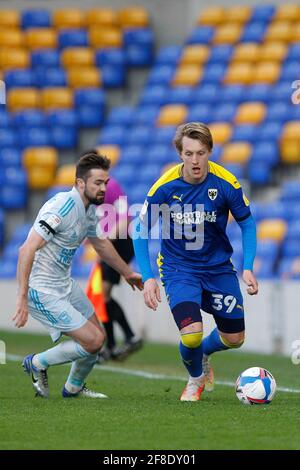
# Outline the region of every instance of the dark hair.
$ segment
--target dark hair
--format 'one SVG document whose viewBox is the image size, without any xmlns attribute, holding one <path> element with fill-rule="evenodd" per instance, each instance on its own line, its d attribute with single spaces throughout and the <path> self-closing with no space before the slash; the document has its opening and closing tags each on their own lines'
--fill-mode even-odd
<svg viewBox="0 0 300 470">
<path fill-rule="evenodd" d="M 99 155 L 96 151 L 92 150 L 82 154 L 76 166 L 76 178 L 82 178 L 85 182 L 89 175 L 90 170 L 95 169 L 101 169 L 107 171 L 110 167 L 110 160 L 105 156 Z"/>
<path fill-rule="evenodd" d="M 209 151 L 211 151 L 213 147 L 213 141 L 211 133 L 209 129 L 205 124 L 198 122 L 191 122 L 180 125 L 176 130 L 175 137 L 174 136 L 173 143 L 180 154 L 182 150 L 182 140 L 184 136 L 188 137 L 192 139 L 199 140 L 202 144 L 206 145 Z"/>
</svg>

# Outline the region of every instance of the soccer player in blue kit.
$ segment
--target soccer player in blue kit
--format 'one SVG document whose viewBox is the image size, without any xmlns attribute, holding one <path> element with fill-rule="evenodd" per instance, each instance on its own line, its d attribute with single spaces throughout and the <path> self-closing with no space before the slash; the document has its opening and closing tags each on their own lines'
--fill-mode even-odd
<svg viewBox="0 0 300 470">
<path fill-rule="evenodd" d="M 23 362 L 24 370 L 31 376 L 33 388 L 38 396 L 49 398 L 47 371 L 50 366 L 66 363 L 72 363 L 68 378 L 62 390 L 62 397 L 67 398 L 81 396 L 92 398 L 106 398 L 106 395 L 89 390 L 85 385 L 85 379 L 92 370 L 105 339 L 104 331 L 97 319 L 92 305 L 76 281 L 70 277 L 71 263 L 77 248 L 87 237 L 94 248 L 104 261 L 122 275 L 131 287 L 142 290 L 143 286 L 140 275 L 133 272 L 118 254 L 110 241 L 103 236 L 96 215 L 96 207 L 104 202 L 105 191 L 109 178 L 110 160 L 95 153 L 87 153 L 77 162 L 75 185 L 71 191 L 59 193 L 43 205 L 25 242 L 20 249 L 17 269 L 18 289 L 16 313 L 13 318 L 17 327 L 24 327 L 28 318 L 28 313 L 44 325 L 49 332 L 53 341 L 57 342 L 63 334 L 70 338 L 43 352 L 26 356 Z"/>
<path fill-rule="evenodd" d="M 160 177 L 151 188 L 140 214 L 136 227 L 134 243 L 135 252 L 144 284 L 144 299 L 147 306 L 155 311 L 161 299 L 159 287 L 151 269 L 148 247 L 148 232 L 159 216 L 162 221 L 161 251 L 158 256 L 159 272 L 174 319 L 180 332 L 180 352 L 183 363 L 189 374 L 189 380 L 181 396 L 181 401 L 198 401 L 204 388 L 208 391 L 213 391 L 213 372 L 210 362 L 210 357 L 213 352 L 239 347 L 243 344 L 245 327 L 243 300 L 235 270 L 230 258 L 233 251 L 226 233 L 229 210 L 241 228 L 244 255 L 243 278 L 250 296 L 258 293 L 258 284 L 252 270 L 256 249 L 256 227 L 249 208 L 249 202 L 235 176 L 221 166 L 209 160 L 213 147 L 213 140 L 209 128 L 202 123 L 194 122 L 184 124 L 178 127 L 173 142 L 180 156 L 182 163 L 172 168 Z M 201 309 L 213 316 L 217 327 L 203 340 Z M 165 216 L 166 211 L 161 208 L 166 206 L 169 210 L 167 220 Z M 169 223 L 169 231 L 165 229 Z"/>
</svg>

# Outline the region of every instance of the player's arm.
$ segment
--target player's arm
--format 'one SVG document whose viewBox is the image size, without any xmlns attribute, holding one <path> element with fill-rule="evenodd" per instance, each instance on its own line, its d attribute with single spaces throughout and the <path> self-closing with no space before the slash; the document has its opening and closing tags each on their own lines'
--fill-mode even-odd
<svg viewBox="0 0 300 470">
<path fill-rule="evenodd" d="M 143 285 L 141 275 L 132 271 L 130 267 L 120 256 L 115 249 L 112 243 L 107 239 L 101 239 L 97 237 L 89 237 L 90 242 L 101 259 L 122 275 L 130 286 L 131 285 L 134 291 L 136 286 L 139 290 L 143 290 Z"/>
<path fill-rule="evenodd" d="M 18 328 L 22 327 L 26 324 L 28 317 L 28 301 L 27 299 L 29 278 L 34 258 L 36 251 L 43 247 L 47 243 L 33 228 L 24 244 L 20 247 L 19 252 L 17 268 L 17 280 L 18 286 L 17 299 L 16 312 L 13 318 L 13 320 Z"/>
</svg>

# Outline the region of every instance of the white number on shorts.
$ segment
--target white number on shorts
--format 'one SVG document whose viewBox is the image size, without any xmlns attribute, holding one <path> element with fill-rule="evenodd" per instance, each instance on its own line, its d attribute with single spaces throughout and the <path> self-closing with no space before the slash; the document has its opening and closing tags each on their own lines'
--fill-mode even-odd
<svg viewBox="0 0 300 470">
<path fill-rule="evenodd" d="M 213 307 L 216 311 L 222 310 L 223 306 L 222 301 L 227 308 L 226 313 L 231 313 L 235 306 L 237 302 L 236 298 L 234 296 L 230 295 L 226 296 L 223 301 L 223 295 L 221 294 L 212 294 L 214 306 Z"/>
</svg>

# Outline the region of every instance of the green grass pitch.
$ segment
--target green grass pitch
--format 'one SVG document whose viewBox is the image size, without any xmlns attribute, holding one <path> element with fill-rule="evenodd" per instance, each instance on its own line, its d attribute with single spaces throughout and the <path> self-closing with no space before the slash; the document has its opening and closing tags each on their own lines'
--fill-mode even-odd
<svg viewBox="0 0 300 470">
<path fill-rule="evenodd" d="M 64 400 L 60 397 L 61 389 L 68 373 L 68 366 L 56 366 L 49 370 L 50 400 L 36 399 L 28 376 L 23 373 L 19 357 L 51 347 L 51 340 L 46 336 L 30 335 L 22 332 L 14 333 L 0 332 L 0 340 L 5 341 L 9 360 L 6 365 L 0 365 L 0 449 L 67 449 L 130 450 L 143 449 L 147 450 L 214 449 L 300 449 L 300 366 L 294 366 L 288 358 L 229 351 L 215 354 L 213 361 L 216 379 L 219 383 L 213 393 L 203 393 L 201 401 L 196 403 L 183 403 L 178 400 L 185 383 L 186 372 L 180 362 L 178 348 L 174 346 L 155 344 L 148 344 L 139 352 L 134 354 L 124 363 L 109 362 L 105 367 L 97 366 L 88 379 L 88 386 L 109 395 L 108 400 L 95 400 L 84 398 Z M 262 366 L 271 371 L 277 380 L 278 390 L 272 403 L 267 406 L 243 406 L 236 398 L 233 384 L 241 371 L 252 366 Z M 295 391 L 283 391 L 285 387 Z"/>
</svg>

